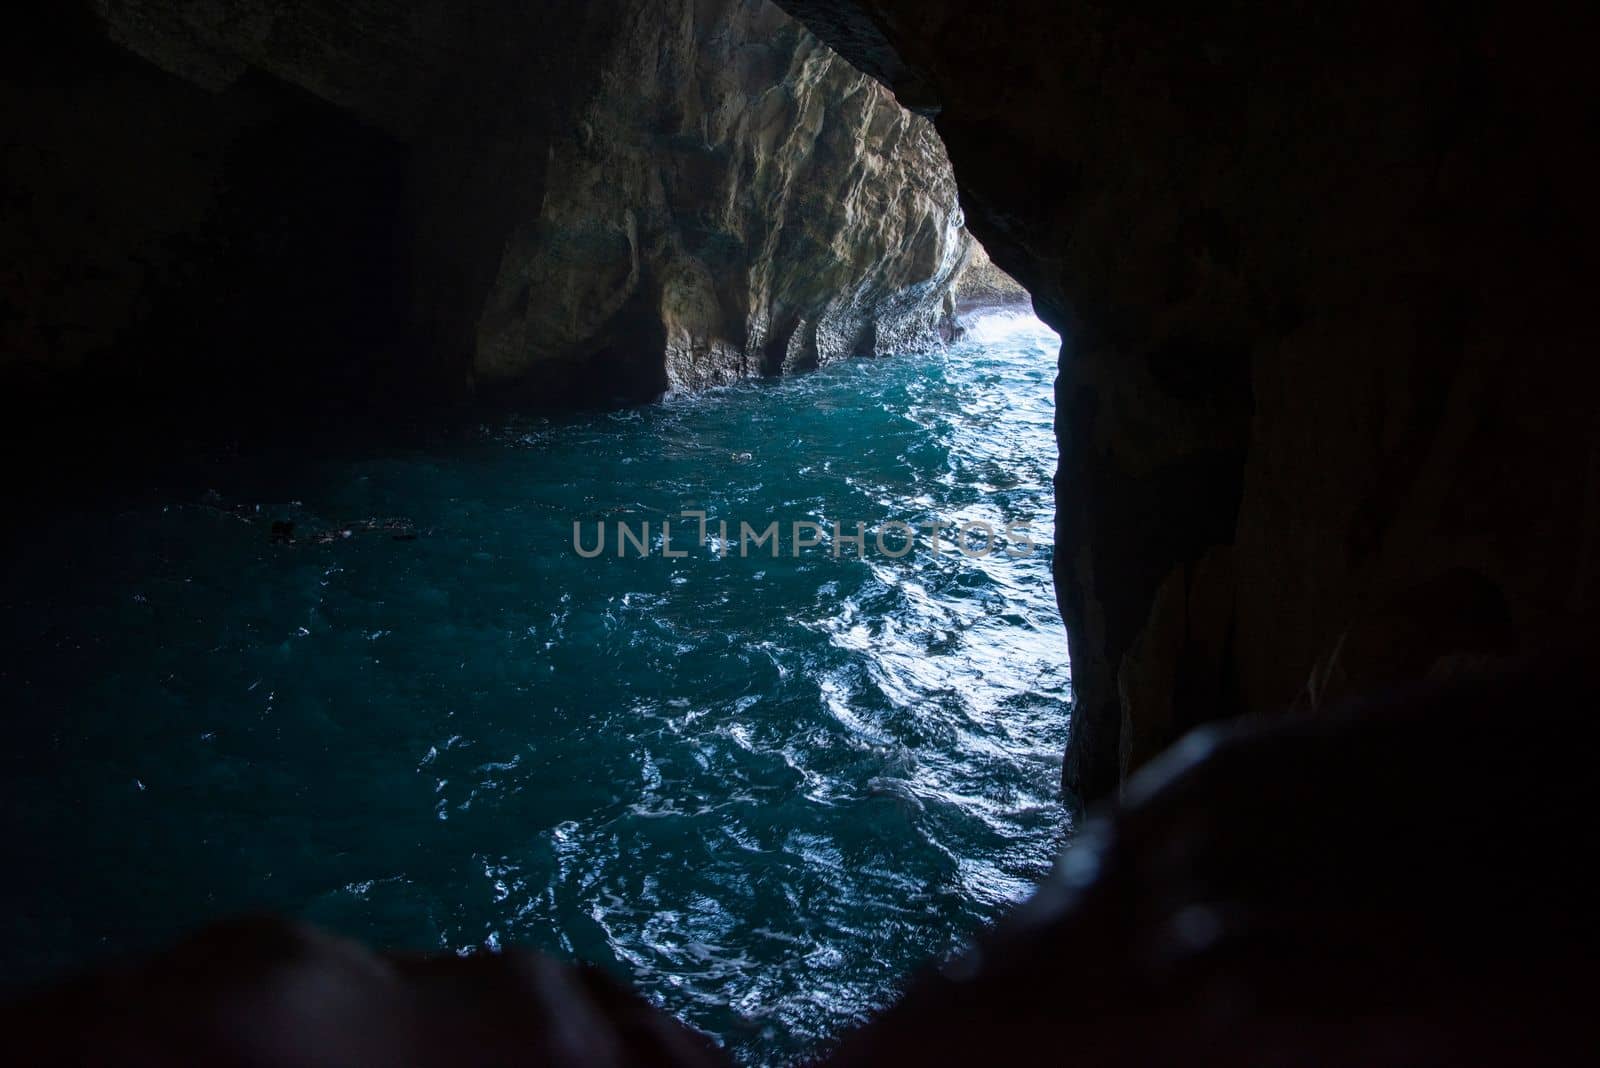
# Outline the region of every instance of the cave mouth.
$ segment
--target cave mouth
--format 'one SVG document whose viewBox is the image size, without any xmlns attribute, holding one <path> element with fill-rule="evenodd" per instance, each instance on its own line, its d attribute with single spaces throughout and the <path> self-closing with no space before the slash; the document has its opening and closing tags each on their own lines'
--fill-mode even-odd
<svg viewBox="0 0 1600 1068">
<path fill-rule="evenodd" d="M 1055 335 L 1016 305 L 969 319 L 967 337 L 940 354 L 840 361 L 805 375 L 756 380 L 643 408 L 498 420 L 449 442 L 306 458 L 231 456 L 174 487 L 43 522 L 7 575 L 8 617 L 29 624 L 9 642 L 0 695 L 6 706 L 49 711 L 15 723 L 4 784 L 11 846 L 40 877 L 12 888 L 27 898 L 4 912 L 7 980 L 27 983 L 163 944 L 209 920 L 264 908 L 387 947 L 475 954 L 514 944 L 602 964 L 748 1061 L 793 1058 L 887 1003 L 917 965 L 946 957 L 1043 879 L 1069 827 L 1057 785 L 1070 675 L 1050 578 Z M 910 550 L 898 526 L 944 522 L 938 552 L 924 526 Z M 739 541 L 778 523 L 777 548 Z M 864 553 L 834 537 L 865 524 Z"/>
</svg>

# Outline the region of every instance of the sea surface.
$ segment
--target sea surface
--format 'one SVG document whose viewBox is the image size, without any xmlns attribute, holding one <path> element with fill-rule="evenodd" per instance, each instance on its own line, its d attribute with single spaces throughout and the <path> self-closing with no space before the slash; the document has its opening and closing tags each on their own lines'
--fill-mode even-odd
<svg viewBox="0 0 1600 1068">
<path fill-rule="evenodd" d="M 20 985 L 158 945 L 212 919 L 261 908 L 296 915 L 379 945 L 479 954 L 518 944 L 600 963 L 750 1063 L 782 1063 L 815 1050 L 892 998 L 920 963 L 944 958 L 1037 884 L 1070 830 L 1057 788 L 1070 708 L 1066 642 L 1050 583 L 1055 335 L 1029 315 L 990 315 L 943 355 L 840 362 L 804 376 L 742 385 L 633 410 L 502 422 L 426 447 L 214 464 L 179 489 L 152 486 L 106 509 L 43 520 L 5 560 L 0 700 L 5 716 L 0 981 Z M 951 546 L 959 524 L 981 520 L 1001 534 L 988 556 L 982 527 L 968 528 L 968 554 Z M 738 537 L 779 522 L 779 557 Z M 907 548 L 902 527 L 946 521 L 937 552 L 926 526 Z M 617 522 L 646 544 L 617 556 Z M 832 534 L 866 526 L 865 554 Z"/>
</svg>

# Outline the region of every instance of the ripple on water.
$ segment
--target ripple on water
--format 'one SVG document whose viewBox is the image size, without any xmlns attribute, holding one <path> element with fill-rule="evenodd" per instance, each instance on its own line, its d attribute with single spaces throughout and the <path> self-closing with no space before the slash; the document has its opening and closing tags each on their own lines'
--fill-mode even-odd
<svg viewBox="0 0 1600 1068">
<path fill-rule="evenodd" d="M 109 551 L 96 522 L 61 523 L 9 568 L 7 661 L 0 697 L 20 711 L 5 777 L 7 836 L 20 860 L 4 922 L 5 975 L 23 979 L 164 939 L 202 919 L 253 907 L 287 910 L 382 944 L 478 953 L 517 943 L 603 963 L 750 1061 L 789 1060 L 887 1002 L 917 962 L 946 955 L 1041 878 L 1067 829 L 1056 795 L 1070 681 L 1049 575 L 1055 337 L 1029 316 L 989 319 L 945 356 L 842 363 L 796 379 L 739 385 L 641 410 L 519 421 L 449 446 L 297 465 L 235 463 L 210 473 L 215 494 L 180 493 L 106 517 L 120 532 Z M 760 527 L 774 519 L 1029 522 L 1031 557 L 942 555 L 719 558 L 713 545 L 679 559 L 579 559 L 571 550 L 571 521 L 661 521 L 688 507 Z M 299 545 L 270 545 L 265 527 L 276 517 L 296 522 Z M 416 540 L 395 540 L 387 517 L 402 517 Z"/>
</svg>

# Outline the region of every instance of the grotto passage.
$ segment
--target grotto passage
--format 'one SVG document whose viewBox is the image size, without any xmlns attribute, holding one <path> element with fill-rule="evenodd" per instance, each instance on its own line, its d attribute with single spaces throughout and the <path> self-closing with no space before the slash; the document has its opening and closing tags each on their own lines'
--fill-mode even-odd
<svg viewBox="0 0 1600 1068">
<path fill-rule="evenodd" d="M 1065 791 L 1098 805 L 1031 902 L 839 1047 L 834 1064 L 933 1063 L 1275 1064 L 1578 1062 L 1597 945 L 1589 863 L 1596 779 L 1580 731 L 1593 714 L 1600 612 L 1600 321 L 1591 310 L 1598 255 L 1591 5 L 946 3 L 941 0 L 51 0 L 0 38 L 0 451 L 6 458 L 0 691 L 6 721 L 1 969 L 25 997 L 0 1007 L 0 1030 L 47 1059 L 212 1036 L 217 1055 L 322 1035 L 239 1007 L 324 943 L 303 934 L 198 944 L 236 983 L 185 963 L 31 997 L 22 987 L 159 942 L 250 901 L 394 945 L 444 948 L 426 960 L 367 959 L 376 1017 L 343 1016 L 345 1036 L 378 1040 L 366 1063 L 458 1063 L 463 1011 L 515 1058 L 590 1065 L 633 1024 L 595 973 L 504 950 L 520 940 L 600 961 L 749 1060 L 781 1060 L 887 998 L 909 956 L 939 953 L 1034 879 L 1062 826 L 1044 775 L 1059 750 Z M 739 521 L 962 519 L 980 508 L 1030 522 L 1049 559 L 963 556 L 580 557 L 569 524 L 655 523 L 690 510 Z M 951 343 L 972 238 L 1069 343 L 1056 364 L 1053 436 L 1009 450 L 964 434 L 981 396 L 926 400 L 983 367 L 907 360 Z M 1071 717 L 1052 640 L 1043 564 L 1069 634 Z M 1035 509 L 1041 455 L 1056 459 L 1053 531 Z M 711 390 L 701 399 L 601 417 L 569 414 Z M 484 433 L 393 444 L 460 417 Z M 891 449 L 906 414 L 936 425 Z"/>
<path fill-rule="evenodd" d="M 6 564 L 7 640 L 0 704 L 37 711 L 10 724 L 2 803 L 12 857 L 0 942 L 6 980 L 31 981 L 164 942 L 210 919 L 257 907 L 298 916 L 377 945 L 473 953 L 515 944 L 600 963 L 750 1062 L 790 1058 L 886 1004 L 916 964 L 949 954 L 1043 877 L 1068 828 L 1057 784 L 1068 711 L 1068 664 L 1050 582 L 1053 334 L 1023 311 L 985 317 L 945 354 L 833 363 L 812 374 L 732 386 L 642 409 L 497 422 L 449 443 L 284 462 L 195 463 L 179 484 L 54 522 Z M 581 558 L 570 546 L 573 520 L 655 522 L 689 508 L 726 516 L 1027 522 L 1038 548 L 1027 557 L 918 551 L 899 559 L 818 549 L 795 555 Z"/>
</svg>

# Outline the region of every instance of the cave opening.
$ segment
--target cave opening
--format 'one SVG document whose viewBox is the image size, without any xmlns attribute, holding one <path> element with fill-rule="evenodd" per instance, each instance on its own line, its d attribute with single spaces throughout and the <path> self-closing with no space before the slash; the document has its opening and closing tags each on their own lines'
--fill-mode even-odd
<svg viewBox="0 0 1600 1068">
<path fill-rule="evenodd" d="M 1595 937 L 1585 857 L 1595 775 L 1571 728 L 1594 703 L 1600 474 L 1592 302 L 1595 167 L 1573 133 L 1592 126 L 1588 10 L 1402 0 L 1328 8 L 915 0 L 481 0 L 40 0 L 0 43 L 0 420 L 9 510 L 0 528 L 3 885 L 0 1025 L 28 1062 L 699 1063 L 790 1060 L 866 1016 L 826 1063 L 1027 1063 L 1069 1048 L 1094 1063 L 1523 1063 L 1583 1050 Z M 938 960 L 1030 886 L 1068 830 L 1071 844 L 1038 893 L 880 1013 L 919 958 Z M 1069 348 L 1013 301 L 968 294 L 978 236 Z M 215 928 L 156 953 L 207 920 L 249 906 L 292 917 Z M 1062 793 L 1101 806 L 1080 829 L 1058 802 Z"/>
</svg>

